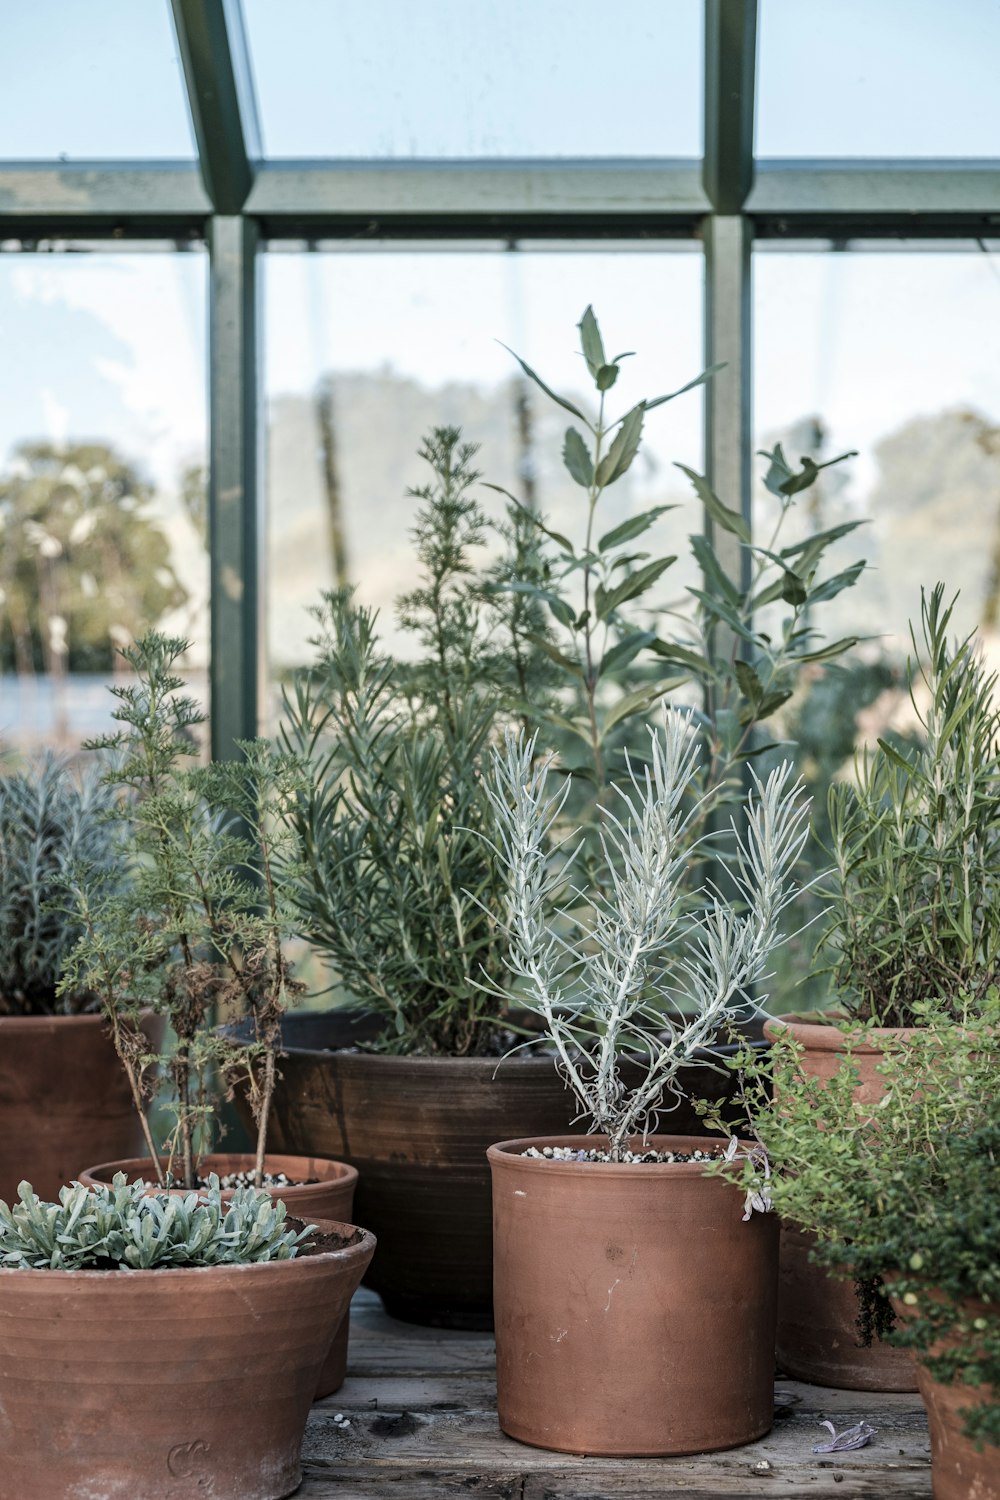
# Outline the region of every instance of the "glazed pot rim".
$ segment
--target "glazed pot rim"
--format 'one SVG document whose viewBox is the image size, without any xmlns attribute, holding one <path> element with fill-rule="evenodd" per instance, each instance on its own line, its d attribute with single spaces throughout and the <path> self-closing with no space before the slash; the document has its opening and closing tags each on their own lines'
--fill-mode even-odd
<svg viewBox="0 0 1000 1500">
<path fill-rule="evenodd" d="M 416 1054 L 384 1053 L 362 1049 L 349 1044 L 343 1047 L 315 1047 L 301 1046 L 283 1040 L 280 1050 L 282 1055 L 320 1059 L 336 1059 L 349 1065 L 374 1063 L 381 1068 L 395 1068 L 443 1066 L 449 1069 L 459 1065 L 480 1071 L 519 1068 L 535 1070 L 545 1067 L 555 1071 L 558 1060 L 555 1050 L 544 1055 L 523 1053 L 518 1043 L 508 1052 L 499 1056 L 457 1056 L 449 1054 Z M 721 1044 L 716 1047 L 698 1048 L 693 1057 L 728 1055 L 736 1052 L 741 1045 L 763 1047 L 764 1043 L 749 1040 L 744 1044 Z"/>
<path fill-rule="evenodd" d="M 530 1147 L 540 1150 L 547 1146 L 568 1146 L 580 1148 L 587 1145 L 598 1146 L 606 1143 L 608 1137 L 600 1135 L 568 1135 L 515 1138 L 491 1145 L 486 1152 L 491 1167 L 509 1170 L 544 1170 L 552 1175 L 585 1173 L 595 1176 L 623 1175 L 629 1179 L 670 1175 L 688 1177 L 705 1175 L 706 1161 L 637 1163 L 597 1162 L 531 1157 L 524 1156 L 523 1152 Z M 707 1136 L 674 1136 L 658 1133 L 646 1138 L 650 1148 L 661 1150 L 705 1150 L 707 1144 L 723 1144 L 723 1138 Z M 752 1143 L 741 1139 L 739 1145 L 748 1151 Z"/>
<path fill-rule="evenodd" d="M 374 1252 L 376 1240 L 372 1232 L 362 1227 L 337 1221 L 316 1219 L 310 1222 L 323 1233 L 344 1231 L 361 1236 L 357 1241 L 334 1249 L 282 1259 L 241 1264 L 232 1263 L 210 1266 L 104 1270 L 94 1268 L 80 1269 L 9 1267 L 0 1266 L 0 1278 L 31 1278 L 31 1284 L 39 1284 L 41 1278 L 73 1279 L 101 1283 L 120 1284 L 124 1280 L 131 1282 L 152 1280 L 196 1278 L 221 1272 L 262 1275 L 276 1267 L 293 1268 L 314 1264 L 326 1267 L 332 1262 L 350 1263 Z"/>
<path fill-rule="evenodd" d="M 850 1041 L 853 1052 L 861 1054 L 877 1054 L 884 1051 L 884 1043 L 893 1040 L 904 1040 L 922 1033 L 923 1028 L 870 1027 L 853 1039 L 848 1034 L 851 1027 L 859 1023 L 832 1017 L 827 1022 L 799 1020 L 793 1013 L 786 1016 L 769 1017 L 764 1024 L 765 1036 L 772 1041 L 785 1032 L 812 1051 L 843 1052 Z"/>
<path fill-rule="evenodd" d="M 295 1169 L 291 1164 L 301 1165 L 304 1171 L 312 1172 L 316 1166 L 336 1168 L 332 1174 L 314 1181 L 266 1185 L 264 1190 L 287 1195 L 302 1195 L 333 1185 L 356 1184 L 359 1176 L 358 1169 L 349 1163 L 335 1159 L 296 1153 L 270 1152 L 265 1155 L 265 1170 L 288 1172 Z M 110 1186 L 116 1172 L 124 1170 L 129 1177 L 134 1171 L 136 1180 L 147 1175 L 142 1169 L 153 1166 L 150 1157 L 121 1158 L 81 1169 L 80 1177 L 87 1176 L 96 1184 Z M 227 1171 L 244 1171 L 255 1167 L 255 1155 L 251 1152 L 210 1152 L 201 1159 L 202 1169 L 215 1170 L 221 1176 Z M 211 1166 L 212 1162 L 233 1164 L 221 1169 Z M 148 1182 L 149 1187 L 159 1186 L 154 1182 Z M 200 1191 L 196 1188 L 185 1191 Z"/>
</svg>

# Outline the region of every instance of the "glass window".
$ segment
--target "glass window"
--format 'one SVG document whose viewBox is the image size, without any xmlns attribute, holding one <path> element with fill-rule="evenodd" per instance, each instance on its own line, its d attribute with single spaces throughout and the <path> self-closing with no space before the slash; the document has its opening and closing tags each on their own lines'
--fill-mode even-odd
<svg viewBox="0 0 1000 1500">
<path fill-rule="evenodd" d="M 757 447 L 782 441 L 792 457 L 806 453 L 820 461 L 852 448 L 859 456 L 830 472 L 812 492 L 801 522 L 819 528 L 866 517 L 868 526 L 836 545 L 842 565 L 865 556 L 872 568 L 857 586 L 823 607 L 829 628 L 839 635 L 872 635 L 869 648 L 904 656 L 908 645 L 907 620 L 919 613 L 920 588 L 941 581 L 962 594 L 955 622 L 965 632 L 978 627 L 1000 650 L 1000 348 L 983 331 L 1000 317 L 1000 250 L 987 246 L 930 251 L 758 252 L 755 258 Z M 761 491 L 754 515 L 758 539 L 764 535 L 773 501 Z"/>
<path fill-rule="evenodd" d="M 101 252 L 0 255 L 0 341 L 5 355 L 0 373 L 0 743 L 19 748 L 44 743 L 68 749 L 109 725 L 113 704 L 106 689 L 116 670 L 116 650 L 150 625 L 193 642 L 187 661 L 192 690 L 207 702 L 208 594 L 205 501 L 206 432 L 206 258 L 203 253 Z"/>
<path fill-rule="evenodd" d="M 966 0 L 950 4 L 935 0 L 761 0 L 757 151 L 763 157 L 1000 157 L 1000 95 L 995 84 L 1000 50 L 1000 0 Z"/>
<path fill-rule="evenodd" d="M 477 462 L 485 477 L 537 506 L 555 529 L 580 537 L 581 492 L 562 467 L 561 448 L 569 417 L 526 381 L 499 340 L 517 350 L 555 390 L 585 400 L 590 384 L 580 356 L 576 323 L 592 301 L 610 352 L 635 348 L 613 393 L 615 413 L 639 399 L 678 389 L 702 369 L 702 259 L 694 245 L 642 249 L 406 249 L 268 254 L 265 288 L 268 412 L 269 637 L 274 672 L 308 659 L 309 607 L 334 582 L 355 583 L 362 601 L 380 607 L 383 633 L 398 650 L 393 601 L 413 580 L 413 501 L 405 492 L 429 477 L 417 454 L 422 435 L 435 425 L 458 424 L 468 440 L 482 443 Z M 687 555 L 686 535 L 702 525 L 685 478 L 672 466 L 675 459 L 697 468 L 701 462 L 701 389 L 649 414 L 641 459 L 606 495 L 608 526 L 659 502 L 682 506 L 661 519 L 656 550 Z M 680 594 L 682 563 L 664 575 L 660 605 Z M 502 498 L 484 488 L 479 495 L 491 516 L 502 515 Z"/>
<path fill-rule="evenodd" d="M 473 0 L 303 0 L 244 0 L 266 150 L 271 156 L 356 158 L 697 156 L 701 148 L 701 0 L 633 0 L 612 9 L 596 0 L 508 0 L 501 5 Z"/>
<path fill-rule="evenodd" d="M 168 0 L 0 0 L 0 28 L 4 62 L 0 114 L 0 159 L 41 159 L 188 158 L 196 155 Z"/>
</svg>

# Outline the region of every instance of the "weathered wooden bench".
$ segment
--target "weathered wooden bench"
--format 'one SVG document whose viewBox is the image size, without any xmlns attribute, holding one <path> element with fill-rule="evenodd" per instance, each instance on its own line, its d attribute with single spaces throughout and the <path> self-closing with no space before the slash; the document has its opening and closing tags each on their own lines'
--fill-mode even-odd
<svg viewBox="0 0 1000 1500">
<path fill-rule="evenodd" d="M 382 1496 L 408 1500 L 447 1500 L 451 1497 L 493 1497 L 497 1500 L 645 1500 L 668 1496 L 683 1500 L 719 1495 L 730 1500 L 791 1500 L 795 1497 L 868 1497 L 878 1500 L 924 1500 L 932 1495 L 926 1415 L 918 1396 L 837 1391 L 780 1379 L 775 1387 L 800 1399 L 778 1410 L 773 1432 L 751 1447 L 711 1455 L 670 1459 L 612 1460 L 563 1456 L 527 1447 L 504 1436 L 496 1423 L 492 1336 L 421 1328 L 388 1319 L 373 1293 L 360 1292 L 352 1309 L 350 1376 L 339 1394 L 314 1406 L 306 1433 L 301 1500 L 372 1500 Z M 811 1450 L 829 1435 L 819 1424 L 826 1417 L 840 1430 L 865 1419 L 879 1430 L 867 1448 L 822 1457 Z"/>
</svg>

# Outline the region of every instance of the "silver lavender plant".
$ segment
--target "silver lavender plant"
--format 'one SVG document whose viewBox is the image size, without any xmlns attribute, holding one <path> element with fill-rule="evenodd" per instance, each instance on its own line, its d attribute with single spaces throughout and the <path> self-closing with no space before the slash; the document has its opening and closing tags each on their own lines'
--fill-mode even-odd
<svg viewBox="0 0 1000 1500">
<path fill-rule="evenodd" d="M 786 761 L 762 782 L 751 769 L 744 832 L 734 825 L 733 899 L 708 883 L 694 906 L 684 885 L 698 805 L 689 794 L 696 771 L 697 742 L 683 713 L 667 710 L 661 730 L 651 731 L 651 759 L 622 792 L 621 816 L 604 809 L 602 837 L 612 886 L 606 896 L 572 891 L 577 901 L 589 902 L 594 915 L 581 927 L 566 909 L 567 862 L 552 858 L 568 842 L 558 834 L 569 783 L 553 794 L 548 791 L 549 764 L 536 761 L 533 741 L 509 731 L 503 749 L 495 749 L 489 793 L 499 829 L 498 855 L 509 877 L 504 918 L 510 945 L 507 962 L 520 1000 L 541 1017 L 589 1129 L 607 1135 L 611 1160 L 621 1160 L 630 1139 L 643 1132 L 675 1082 L 678 1069 L 753 1002 L 750 994 L 765 976 L 769 956 L 782 941 L 781 916 L 798 892 L 792 873 L 807 836 L 809 803 Z M 624 1082 L 619 1061 L 624 1054 L 643 1060 L 643 1078 L 631 1088 Z"/>
</svg>

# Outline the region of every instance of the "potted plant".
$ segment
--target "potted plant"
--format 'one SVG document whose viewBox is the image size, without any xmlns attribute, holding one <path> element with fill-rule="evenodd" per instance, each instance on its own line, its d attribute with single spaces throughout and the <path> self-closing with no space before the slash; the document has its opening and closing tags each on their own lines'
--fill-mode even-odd
<svg viewBox="0 0 1000 1500">
<path fill-rule="evenodd" d="M 21 1178 L 34 1180 L 43 1194 L 51 1195 L 90 1161 L 108 1156 L 134 1154 L 141 1145 L 141 1128 L 96 996 L 85 984 L 61 986 L 66 961 L 81 933 L 80 920 L 70 908 L 67 887 L 81 862 L 100 871 L 103 881 L 123 889 L 128 875 L 118 832 L 109 820 L 114 794 L 102 784 L 99 768 L 77 772 L 60 759 L 47 754 L 23 770 L 0 775 L 0 1196 L 12 1197 Z M 163 1024 L 148 1011 L 136 1010 L 134 1019 L 147 1048 L 157 1051 Z"/>
<path fill-rule="evenodd" d="M 114 759 L 106 780 L 119 796 L 115 806 L 133 877 L 123 886 L 90 867 L 74 887 L 82 934 L 67 961 L 63 987 L 81 986 L 97 997 L 108 1023 L 144 1130 L 145 1158 L 91 1162 L 81 1180 L 109 1182 L 119 1170 L 154 1185 L 198 1189 L 214 1171 L 229 1185 L 250 1181 L 280 1197 L 292 1213 L 349 1221 L 356 1171 L 349 1164 L 307 1157 L 267 1157 L 267 1127 L 281 1044 L 281 1023 L 291 997 L 300 991 L 283 947 L 295 926 L 277 869 L 295 870 L 295 832 L 280 821 L 281 810 L 302 784 L 295 760 L 262 740 L 243 744 L 241 760 L 187 766 L 192 749 L 189 731 L 203 717 L 172 670 L 186 643 L 150 632 L 123 653 L 135 677 L 113 688 L 119 730 L 95 744 Z M 220 1091 L 243 1083 L 254 1115 L 256 1150 L 249 1156 L 213 1154 Z M 135 1018 L 146 1004 L 169 1021 L 173 1045 L 158 1058 L 159 1072 L 151 1079 L 148 1053 L 135 1045 Z M 142 1109 L 153 1089 L 160 1091 L 161 1112 L 174 1120 L 162 1150 Z M 216 1011 L 247 1017 L 250 1033 L 242 1044 L 215 1030 Z M 322 1395 L 343 1379 L 347 1332 L 345 1324 L 324 1377 Z"/>
<path fill-rule="evenodd" d="M 278 1500 L 300 1483 L 299 1448 L 320 1367 L 375 1243 L 369 1233 L 338 1222 L 302 1226 L 265 1192 L 241 1188 L 226 1205 L 215 1178 L 204 1194 L 151 1194 L 119 1173 L 110 1186 L 63 1188 L 56 1204 L 40 1201 L 25 1182 L 12 1209 L 0 1202 L 0 1427 L 6 1491 L 22 1500 L 67 1496 L 136 1496 L 156 1500 L 205 1493 L 217 1500 Z"/>
<path fill-rule="evenodd" d="M 803 1073 L 822 1080 L 834 1077 L 844 1062 L 847 1030 L 858 1022 L 865 1030 L 851 1047 L 861 1101 L 875 1107 L 883 1089 L 879 1068 L 886 1043 L 913 1035 L 926 999 L 956 1009 L 982 997 L 1000 980 L 1000 915 L 993 894 L 1000 867 L 1000 718 L 995 677 L 978 657 L 973 639 L 948 641 L 953 608 L 940 584 L 921 601 L 921 626 L 907 674 L 919 733 L 909 744 L 884 740 L 857 759 L 854 780 L 833 783 L 829 805 L 834 857 L 824 944 L 833 981 L 834 1013 L 803 1018 L 783 1017 L 767 1026 L 771 1036 L 786 1032 L 800 1044 Z M 820 1277 L 810 1263 L 808 1238 L 792 1222 L 784 1229 L 777 1352 L 782 1369 L 799 1378 L 849 1388 L 915 1390 L 916 1375 L 910 1358 L 888 1346 L 860 1347 L 854 1333 L 855 1308 L 849 1287 Z"/>
<path fill-rule="evenodd" d="M 489 561 L 490 522 L 475 496 L 474 449 L 452 428 L 432 432 L 423 450 L 433 478 L 415 497 L 416 586 L 400 601 L 399 624 L 411 647 L 392 655 L 380 644 L 376 616 L 343 595 L 329 596 L 320 611 L 316 661 L 286 693 L 285 744 L 310 767 L 308 788 L 293 808 L 306 873 L 292 886 L 300 923 L 358 1009 L 290 1017 L 283 1073 L 275 1094 L 274 1138 L 285 1149 L 343 1156 L 361 1170 L 357 1213 L 380 1237 L 368 1280 L 396 1316 L 460 1326 L 488 1326 L 492 1316 L 490 1185 L 483 1154 L 490 1143 L 524 1129 L 540 1135 L 567 1129 L 573 1107 L 516 995 L 499 1000 L 480 985 L 505 973 L 502 883 L 488 853 L 493 815 L 483 789 L 489 749 L 511 722 L 535 731 L 574 778 L 574 808 L 590 831 L 585 858 L 596 882 L 603 879 L 593 808 L 627 778 L 626 750 L 643 755 L 644 726 L 659 697 L 691 680 L 717 711 L 700 715 L 699 810 L 691 840 L 737 790 L 740 766 L 754 733 L 786 701 L 805 662 L 837 654 L 851 642 L 820 645 L 813 622 L 818 605 L 855 581 L 861 566 L 821 579 L 818 572 L 832 532 L 782 548 L 779 527 L 819 472 L 813 464 L 793 471 L 778 448 L 768 456 L 767 486 L 778 513 L 773 546 L 756 556 L 748 590 L 728 581 L 699 523 L 691 546 L 711 582 L 692 594 L 690 617 L 675 639 L 661 636 L 664 614 L 646 607 L 673 559 L 644 552 L 664 508 L 606 514 L 641 447 L 643 423 L 668 396 L 641 402 L 619 418 L 605 412 L 621 361 L 605 360 L 598 323 L 588 308 L 580 323 L 581 345 L 594 387 L 595 412 L 539 386 L 579 424 L 566 434 L 563 462 L 585 494 L 579 537 L 569 539 L 509 496 L 498 561 Z M 691 476 L 717 526 L 747 540 L 745 522 Z M 772 639 L 753 627 L 752 613 L 785 596 L 788 627 Z M 727 1075 L 711 1073 L 704 1087 L 729 1088 Z M 702 1128 L 691 1112 L 682 1129 Z"/>
<path fill-rule="evenodd" d="M 506 883 L 507 962 L 524 1004 L 536 1011 L 589 1134 L 506 1141 L 492 1146 L 498 1407 L 502 1430 L 533 1445 L 576 1453 L 642 1455 L 711 1451 L 749 1442 L 770 1429 L 773 1413 L 773 1346 L 778 1226 L 767 1213 L 752 1217 L 749 1206 L 767 1207 L 763 1193 L 744 1201 L 734 1184 L 705 1173 L 705 1161 L 724 1153 L 722 1141 L 660 1134 L 679 1095 L 679 1071 L 748 1009 L 781 937 L 781 916 L 797 892 L 791 873 L 808 834 L 808 805 L 786 762 L 763 783 L 751 769 L 743 832 L 735 834 L 730 899 L 714 886 L 686 892 L 698 742 L 685 715 L 669 711 L 616 811 L 605 813 L 603 831 L 612 877 L 611 893 L 573 892 L 563 822 L 566 791 L 549 795 L 549 767 L 521 733 L 496 754 L 489 792 L 500 831 L 497 859 Z M 645 1058 L 637 1079 L 623 1075 L 622 1055 Z M 724 1151 L 727 1161 L 756 1148 L 733 1139 Z M 579 921 L 573 911 L 582 900 L 592 915 Z"/>
<path fill-rule="evenodd" d="M 811 1232 L 816 1276 L 825 1268 L 857 1289 L 858 1328 L 866 1339 L 878 1334 L 915 1355 L 919 1384 L 930 1418 L 934 1494 L 937 1500 L 997 1500 L 1000 1495 L 1000 1270 L 996 1252 L 1000 1237 L 1000 1121 L 995 1106 L 1000 1088 L 999 1003 L 995 987 L 984 994 L 977 987 L 945 1005 L 915 1001 L 911 1017 L 918 1025 L 885 1045 L 875 1069 L 881 1093 L 874 1112 L 857 1085 L 871 1065 L 866 1027 L 845 1034 L 842 1067 L 829 1081 L 820 1080 L 802 1068 L 802 1045 L 788 1031 L 776 1040 L 771 1058 L 777 1104 L 758 1113 L 757 1129 L 771 1161 L 770 1189 L 776 1209 Z"/>
</svg>

